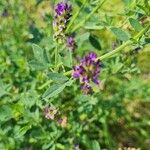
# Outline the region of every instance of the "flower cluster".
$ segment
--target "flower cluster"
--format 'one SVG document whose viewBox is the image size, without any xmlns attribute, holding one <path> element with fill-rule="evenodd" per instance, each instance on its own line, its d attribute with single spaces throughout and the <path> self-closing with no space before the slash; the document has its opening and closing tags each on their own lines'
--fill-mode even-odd
<svg viewBox="0 0 150 150">
<path fill-rule="evenodd" d="M 61 116 L 58 112 L 58 110 L 52 107 L 45 107 L 43 110 L 45 118 L 49 119 L 54 120 L 62 127 L 65 128 L 67 125 L 67 117 L 65 116 Z"/>
<path fill-rule="evenodd" d="M 45 107 L 44 110 L 44 114 L 47 119 L 52 119 L 53 120 L 54 119 L 56 114 L 57 114 L 57 110 L 55 108 L 49 107 Z"/>
<path fill-rule="evenodd" d="M 97 85 L 99 85 L 100 81 L 98 79 L 99 76 L 101 63 L 100 62 L 97 58 L 97 55 L 93 52 L 91 52 L 82 59 L 80 60 L 80 64 L 76 66 L 73 67 L 73 74 L 72 74 L 75 79 L 79 79 L 81 84 L 81 88 L 85 94 L 88 94 L 92 92 L 91 82 L 92 84 L 92 82 L 96 84 Z"/>
<path fill-rule="evenodd" d="M 77 45 L 76 44 L 75 39 L 71 36 L 70 35 L 67 39 L 67 46 L 70 50 L 74 51 Z"/>
<path fill-rule="evenodd" d="M 72 6 L 67 3 L 63 2 L 59 3 L 58 3 L 55 8 L 55 14 L 53 23 L 54 33 L 54 37 L 56 40 L 57 41 L 61 43 L 61 42 L 65 40 L 65 32 L 66 28 L 71 16 Z"/>
</svg>

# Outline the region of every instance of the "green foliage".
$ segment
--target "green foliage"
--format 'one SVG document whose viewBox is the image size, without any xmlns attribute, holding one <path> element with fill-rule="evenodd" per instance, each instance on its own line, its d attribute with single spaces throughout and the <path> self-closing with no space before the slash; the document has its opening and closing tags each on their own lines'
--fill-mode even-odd
<svg viewBox="0 0 150 150">
<path fill-rule="evenodd" d="M 33 69 L 38 70 L 42 70 L 48 68 L 48 67 L 50 63 L 50 59 L 47 52 L 41 48 L 37 45 L 33 44 L 32 46 L 34 55 L 34 59 L 29 62 L 30 65 Z"/>
<path fill-rule="evenodd" d="M 143 29 L 142 25 L 138 22 L 138 20 L 131 18 L 130 17 L 129 21 L 132 26 L 137 32 L 142 30 Z"/>
<path fill-rule="evenodd" d="M 2 81 L 0 79 L 0 96 L 1 98 L 4 94 L 5 95 L 9 94 L 8 90 L 10 86 L 11 85 L 4 85 Z"/>
<path fill-rule="evenodd" d="M 98 142 L 95 140 L 93 141 L 92 142 L 92 150 L 100 150 L 101 149 Z"/>
<path fill-rule="evenodd" d="M 92 35 L 90 35 L 89 40 L 92 46 L 98 50 L 101 50 L 101 46 L 98 40 Z"/>
<path fill-rule="evenodd" d="M 130 38 L 128 34 L 119 28 L 114 27 L 112 28 L 111 29 L 111 30 L 115 35 L 118 39 L 118 40 L 125 41 L 129 40 L 129 38 Z"/>
<path fill-rule="evenodd" d="M 54 81 L 58 82 L 59 81 L 60 82 L 67 81 L 69 78 L 60 73 L 50 72 L 48 74 L 48 78 Z"/>
<path fill-rule="evenodd" d="M 110 1 L 94 0 L 74 0 L 68 1 L 73 5 L 72 19 L 66 31 L 67 35 L 73 34 L 78 47 L 73 51 L 69 50 L 65 42 L 61 44 L 56 43 L 53 39 L 53 32 L 52 28 L 53 20 L 54 7 L 60 0 L 50 0 L 46 1 L 42 0 L 8 0 L 0 2 L 0 150 L 73 150 L 77 144 L 81 150 L 117 149 L 120 147 L 131 147 L 140 148 L 144 150 L 149 150 L 150 145 L 149 138 L 150 133 L 149 122 L 150 115 L 149 111 L 150 107 L 150 67 L 149 62 L 150 34 L 148 25 L 150 21 L 149 14 L 149 1 L 143 0 L 114 0 Z M 73 79 L 71 75 L 72 66 L 79 63 L 79 59 L 90 51 L 94 51 L 98 56 L 101 62 L 101 73 L 99 78 L 101 82 L 99 86 L 92 84 L 93 91 L 92 95 L 84 95 L 80 88 L 79 82 Z M 58 115 L 55 120 L 45 118 L 44 109 L 47 106 L 56 108 Z M 67 118 L 67 126 L 65 127 L 58 123 L 58 117 L 62 116 Z M 57 58 L 55 61 L 55 54 Z"/>
</svg>

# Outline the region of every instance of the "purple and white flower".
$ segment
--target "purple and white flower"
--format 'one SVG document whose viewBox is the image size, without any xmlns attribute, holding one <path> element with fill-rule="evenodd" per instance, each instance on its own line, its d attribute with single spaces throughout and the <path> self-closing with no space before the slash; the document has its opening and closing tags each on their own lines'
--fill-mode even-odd
<svg viewBox="0 0 150 150">
<path fill-rule="evenodd" d="M 74 49 L 75 51 L 76 45 L 77 47 L 74 37 L 70 36 L 67 38 L 67 47 L 71 50 L 73 51 Z"/>
<path fill-rule="evenodd" d="M 96 84 L 97 85 L 101 84 L 100 83 L 99 79 L 98 79 L 100 71 L 101 64 L 99 60 L 97 59 L 97 55 L 93 52 L 91 52 L 82 59 L 80 60 L 80 64 L 73 67 L 73 72 L 72 74 L 73 78 L 78 79 L 79 79 L 79 80 L 81 84 L 81 88 L 85 94 L 88 94 L 92 92 L 91 82 L 92 84 L 92 82 Z"/>
<path fill-rule="evenodd" d="M 72 10 L 72 6 L 70 4 L 63 2 L 59 3 L 58 3 L 55 8 L 55 14 L 53 22 L 54 36 L 54 37 L 56 40 L 57 41 L 61 43 L 61 42 L 65 40 L 65 31 L 67 27 L 67 25 L 70 20 Z"/>
<path fill-rule="evenodd" d="M 46 107 L 42 110 L 44 111 L 45 118 L 49 119 L 54 120 L 56 113 L 57 115 L 57 110 L 55 108 L 51 107 Z"/>
</svg>

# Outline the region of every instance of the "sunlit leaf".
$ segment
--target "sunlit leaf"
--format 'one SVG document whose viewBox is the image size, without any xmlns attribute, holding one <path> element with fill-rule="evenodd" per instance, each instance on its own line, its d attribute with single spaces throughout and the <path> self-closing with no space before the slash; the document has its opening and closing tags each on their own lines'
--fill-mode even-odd
<svg viewBox="0 0 150 150">
<path fill-rule="evenodd" d="M 111 30 L 119 40 L 124 41 L 130 40 L 128 39 L 130 38 L 129 34 L 126 33 L 126 32 L 119 28 L 114 27 L 112 28 L 111 29 Z"/>
<path fill-rule="evenodd" d="M 48 78 L 54 81 L 59 81 L 57 82 L 63 81 L 67 81 L 68 79 L 69 78 L 65 76 L 61 73 L 49 72 L 48 74 Z"/>
<path fill-rule="evenodd" d="M 31 125 L 27 125 L 23 127 L 16 133 L 15 138 L 19 138 L 25 134 L 26 134 L 26 133 L 30 128 L 31 130 Z"/>
<path fill-rule="evenodd" d="M 143 28 L 141 24 L 140 25 L 139 21 L 133 18 L 130 18 L 129 21 L 132 27 L 137 31 L 141 31 Z"/>
<path fill-rule="evenodd" d="M 92 144 L 91 147 L 92 145 L 92 150 L 101 150 L 99 143 L 95 140 L 93 142 L 92 140 Z"/>
</svg>

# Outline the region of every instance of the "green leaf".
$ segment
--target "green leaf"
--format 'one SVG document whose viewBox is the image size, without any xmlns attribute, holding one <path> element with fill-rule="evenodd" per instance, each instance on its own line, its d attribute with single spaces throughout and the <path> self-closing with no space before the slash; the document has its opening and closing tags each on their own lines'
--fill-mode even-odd
<svg viewBox="0 0 150 150">
<path fill-rule="evenodd" d="M 100 26 L 96 25 L 87 25 L 83 28 L 90 30 L 100 30 L 104 29 L 104 27 L 99 25 Z"/>
<path fill-rule="evenodd" d="M 55 145 L 54 145 L 54 141 L 51 141 L 51 142 L 46 143 L 42 146 L 42 150 L 47 150 L 47 149 L 50 149 L 50 150 L 55 150 Z M 52 146 L 52 148 L 50 148 Z M 52 145 L 53 145 L 53 146 Z"/>
<path fill-rule="evenodd" d="M 104 29 L 104 26 L 98 25 L 94 23 L 89 23 L 83 27 L 86 29 L 91 30 L 99 30 Z"/>
<path fill-rule="evenodd" d="M 128 5 L 133 1 L 129 0 L 123 0 L 123 2 L 127 5 Z"/>
<path fill-rule="evenodd" d="M 149 44 L 150 42 L 150 38 L 146 37 L 148 38 L 145 38 L 145 42 L 144 40 L 145 44 Z"/>
<path fill-rule="evenodd" d="M 31 129 L 32 126 L 31 125 L 27 125 L 23 127 L 16 133 L 15 138 L 19 138 L 25 134 L 29 129 Z"/>
<path fill-rule="evenodd" d="M 91 96 L 87 95 L 78 95 L 77 98 L 78 100 L 86 102 L 84 101 L 90 101 L 91 100 Z"/>
<path fill-rule="evenodd" d="M 131 25 L 135 30 L 136 31 L 138 32 L 142 30 L 143 28 L 141 24 L 140 24 L 138 20 L 131 18 L 130 17 L 129 21 Z"/>
<path fill-rule="evenodd" d="M 92 145 L 92 150 L 101 150 L 99 143 L 95 140 L 93 140 L 92 143 L 91 147 Z"/>
<path fill-rule="evenodd" d="M 144 11 L 145 13 L 149 15 L 150 13 L 150 11 L 148 10 L 150 10 L 149 7 L 150 6 L 145 7 L 141 5 L 137 5 L 137 7 Z M 145 2 L 146 2 L 146 1 L 145 0 Z"/>
<path fill-rule="evenodd" d="M 53 97 L 57 95 L 61 92 L 62 92 L 66 85 L 64 84 L 55 84 L 51 86 L 50 86 L 42 96 L 42 98 L 47 98 L 47 99 L 51 97 Z"/>
<path fill-rule="evenodd" d="M 51 150 L 55 150 L 55 146 L 54 144 L 51 148 Z"/>
<path fill-rule="evenodd" d="M 56 145 L 56 149 L 57 148 L 61 150 L 65 150 L 65 146 L 60 143 L 57 143 Z"/>
<path fill-rule="evenodd" d="M 112 17 L 107 15 L 106 13 L 105 17 L 106 23 L 108 26 L 111 26 L 112 22 Z"/>
<path fill-rule="evenodd" d="M 51 62 L 48 51 L 47 52 L 45 48 L 43 51 L 43 57 L 45 61 L 45 62 L 50 63 L 51 63 Z"/>
<path fill-rule="evenodd" d="M 0 107 L 0 121 L 6 121 L 12 118 L 13 116 L 12 110 L 11 106 L 7 105 L 4 105 Z"/>
<path fill-rule="evenodd" d="M 112 67 L 112 74 L 116 74 L 123 66 L 123 64 L 122 63 L 118 63 L 116 66 L 115 65 L 113 69 Z"/>
<path fill-rule="evenodd" d="M 79 46 L 80 47 L 85 41 L 89 39 L 90 33 L 88 32 L 85 33 L 80 35 L 75 39 L 77 39 L 77 43 L 79 43 L 78 47 Z"/>
<path fill-rule="evenodd" d="M 8 94 L 8 92 L 6 90 L 7 86 L 3 84 L 3 83 L 0 79 L 0 97 L 1 97 L 6 94 Z"/>
<path fill-rule="evenodd" d="M 70 80 L 64 84 L 69 87 L 70 86 L 73 84 L 74 80 Z"/>
<path fill-rule="evenodd" d="M 98 40 L 99 39 L 97 39 L 92 35 L 90 35 L 89 40 L 92 46 L 97 49 L 100 50 L 101 50 L 101 46 Z"/>
<path fill-rule="evenodd" d="M 32 45 L 32 46 L 35 59 L 41 61 L 39 62 L 43 62 L 44 61 L 43 56 L 44 53 L 43 52 L 44 50 L 42 48 L 35 44 Z"/>
<path fill-rule="evenodd" d="M 59 81 L 57 82 L 66 81 L 68 80 L 68 77 L 64 76 L 62 73 L 57 73 L 51 72 L 49 73 L 48 74 L 48 78 L 54 81 Z"/>
<path fill-rule="evenodd" d="M 119 40 L 124 41 L 130 40 L 129 39 L 130 37 L 128 33 L 127 33 L 121 29 L 119 28 L 114 27 L 112 28 L 111 29 L 111 30 Z"/>
<path fill-rule="evenodd" d="M 21 93 L 20 99 L 19 103 L 20 101 L 20 104 L 22 104 L 27 108 L 31 108 L 34 104 L 35 106 L 36 101 L 38 100 L 38 96 L 36 92 L 35 91 L 31 89 L 32 90 L 26 91 L 23 93 Z"/>
<path fill-rule="evenodd" d="M 43 63 L 37 61 L 37 60 L 34 59 L 30 61 L 29 62 L 30 67 L 34 70 L 43 70 L 47 68 L 49 66 L 47 64 L 43 64 Z"/>
<path fill-rule="evenodd" d="M 94 92 L 95 93 L 101 92 L 100 91 L 100 87 L 96 84 L 93 82 L 91 84 L 92 89 Z"/>
<path fill-rule="evenodd" d="M 52 85 L 53 86 L 50 86 L 42 96 L 42 98 L 46 98 L 47 99 L 51 97 L 53 97 L 57 95 L 61 92 L 63 91 L 66 86 L 71 86 L 74 80 L 68 80 L 70 81 L 60 84 L 60 83 Z"/>
<path fill-rule="evenodd" d="M 47 68 L 49 63 L 50 63 L 50 59 L 48 55 L 48 52 L 37 45 L 35 44 L 32 45 L 34 55 L 34 59 L 29 62 L 29 66 L 30 65 L 32 69 L 38 70 L 42 70 Z"/>
<path fill-rule="evenodd" d="M 66 54 L 63 59 L 64 60 L 62 60 L 64 65 L 70 68 L 72 68 L 72 53 L 70 49 L 67 53 L 66 51 Z"/>
<path fill-rule="evenodd" d="M 117 56 L 115 62 L 112 62 L 110 65 L 112 70 L 112 74 L 117 74 L 115 73 L 119 72 L 119 70 L 123 67 L 123 63 L 120 62 L 120 58 L 118 57 Z"/>
</svg>

